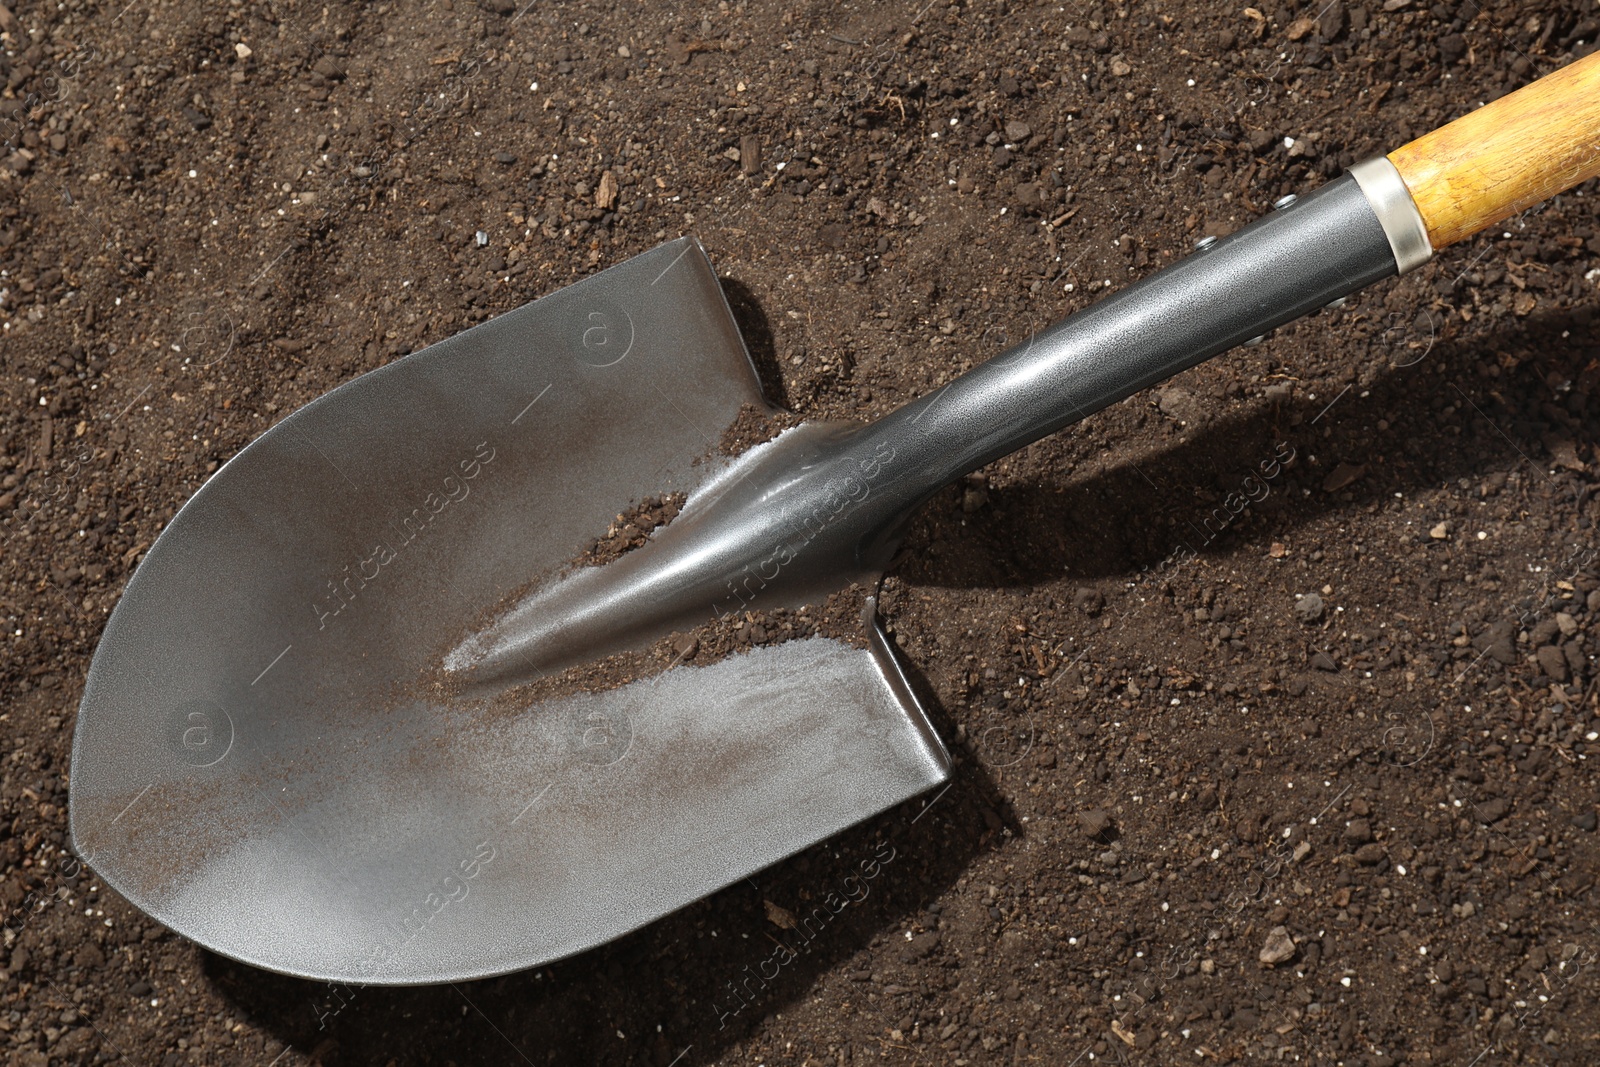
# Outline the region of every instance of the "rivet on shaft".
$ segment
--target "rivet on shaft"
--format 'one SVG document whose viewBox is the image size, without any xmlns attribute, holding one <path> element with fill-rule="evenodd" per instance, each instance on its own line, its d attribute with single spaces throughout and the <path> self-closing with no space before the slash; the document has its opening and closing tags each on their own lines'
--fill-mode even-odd
<svg viewBox="0 0 1600 1067">
<path fill-rule="evenodd" d="M 1216 243 L 1218 239 L 1214 236 L 1208 235 L 1197 241 L 1194 247 L 1196 251 L 1203 251 L 1209 248 Z"/>
<path fill-rule="evenodd" d="M 1265 340 L 1266 336 L 1265 334 L 1251 338 L 1243 343 L 1243 347 L 1253 347 L 1260 344 Z"/>
<path fill-rule="evenodd" d="M 1274 202 L 1272 206 L 1274 210 L 1281 210 L 1287 208 L 1297 201 L 1298 197 L 1294 194 L 1289 194 Z"/>
</svg>

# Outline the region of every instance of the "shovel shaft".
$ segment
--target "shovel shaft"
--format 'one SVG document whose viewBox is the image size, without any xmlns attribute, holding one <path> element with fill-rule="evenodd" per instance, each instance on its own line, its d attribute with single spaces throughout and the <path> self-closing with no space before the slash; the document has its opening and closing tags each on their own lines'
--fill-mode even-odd
<svg viewBox="0 0 1600 1067">
<path fill-rule="evenodd" d="M 1385 186 L 1382 169 L 1362 181 L 1349 174 L 1221 239 L 1205 242 L 1194 254 L 1083 310 L 868 426 L 840 434 L 787 435 L 746 455 L 722 485 L 701 494 L 647 549 L 562 579 L 521 604 L 448 658 L 446 666 L 474 685 L 503 685 L 508 678 L 534 678 L 695 624 L 711 613 L 804 604 L 887 566 L 906 520 L 943 485 L 1155 383 L 1399 270 L 1394 219 L 1421 228 L 1402 186 L 1375 209 L 1363 185 Z M 1390 186 L 1400 186 L 1392 168 L 1379 159 Z"/>
<path fill-rule="evenodd" d="M 1586 61 L 1395 153 L 1368 160 L 1317 191 L 1274 204 L 1274 210 L 1227 237 L 1202 241 L 1194 253 L 1044 330 L 871 425 L 856 430 L 785 437 L 749 454 L 714 493 L 702 493 L 651 547 L 593 573 L 575 575 L 526 600 L 490 630 L 452 654 L 448 667 L 497 684 L 510 674 L 536 675 L 651 639 L 679 627 L 755 605 L 797 606 L 882 570 L 891 558 L 907 519 L 939 489 L 970 472 L 1192 366 L 1388 277 L 1414 269 L 1431 259 L 1436 247 L 1600 170 L 1600 106 L 1595 89 L 1600 67 Z M 1573 106 L 1574 121 L 1560 121 L 1558 100 L 1588 94 Z M 1436 194 L 1419 203 L 1419 187 Z"/>
<path fill-rule="evenodd" d="M 1383 278 L 1414 269 L 1430 259 L 1436 250 L 1600 173 L 1600 57 L 1599 52 L 1401 148 L 1388 157 L 1367 160 L 1336 181 L 1257 220 L 1228 238 L 1201 244 L 1196 253 L 1049 328 L 862 432 L 862 447 L 904 454 L 902 492 L 879 498 L 882 517 L 907 513 L 940 486 L 1132 394 Z"/>
<path fill-rule="evenodd" d="M 1193 254 L 1041 332 L 862 431 L 857 447 L 865 453 L 887 447 L 895 456 L 896 475 L 875 502 L 886 520 L 908 512 L 950 481 L 1217 354 L 1253 339 L 1399 270 L 1387 225 L 1355 177 L 1347 175 L 1262 217 L 1229 237 L 1203 242 Z"/>
</svg>

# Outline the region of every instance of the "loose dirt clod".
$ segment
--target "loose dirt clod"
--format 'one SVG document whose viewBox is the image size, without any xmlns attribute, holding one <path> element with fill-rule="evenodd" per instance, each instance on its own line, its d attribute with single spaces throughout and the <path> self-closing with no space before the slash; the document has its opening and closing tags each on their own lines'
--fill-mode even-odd
<svg viewBox="0 0 1600 1067">
<path fill-rule="evenodd" d="M 720 455 L 737 456 L 757 445 L 773 439 L 784 430 L 798 425 L 805 420 L 799 416 L 790 412 L 764 410 L 752 405 L 745 405 L 736 420 L 726 429 L 717 443 L 716 450 Z"/>
<path fill-rule="evenodd" d="M 1310 624 L 1321 620 L 1324 613 L 1324 601 L 1320 595 L 1313 592 L 1305 595 L 1296 600 L 1294 606 L 1294 613 L 1297 619 L 1303 623 Z"/>
<path fill-rule="evenodd" d="M 649 497 L 616 517 L 604 536 L 584 551 L 575 562 L 579 566 L 598 566 L 614 560 L 632 550 L 643 546 L 655 530 L 668 524 L 677 516 L 685 500 L 682 493 Z"/>
</svg>

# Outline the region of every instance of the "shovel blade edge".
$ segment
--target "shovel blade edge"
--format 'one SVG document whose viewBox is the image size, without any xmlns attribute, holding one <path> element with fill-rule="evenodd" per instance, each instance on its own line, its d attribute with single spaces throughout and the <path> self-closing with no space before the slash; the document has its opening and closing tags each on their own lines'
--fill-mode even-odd
<svg viewBox="0 0 1600 1067">
<path fill-rule="evenodd" d="M 297 818 L 279 818 L 262 796 L 257 826 L 219 850 L 167 901 L 171 925 L 216 951 L 268 968 L 311 978 L 378 984 L 430 983 L 486 976 L 540 965 L 613 940 L 943 782 L 949 773 L 946 755 L 919 710 L 909 709 L 875 653 L 833 639 L 811 638 L 744 653 L 705 667 L 680 668 L 617 689 L 550 702 L 520 717 L 491 724 L 462 722 L 442 740 L 422 739 L 427 759 L 473 770 L 443 795 L 410 773 L 411 759 L 388 760 L 357 798 L 334 789 Z M 407 814 L 408 833 L 374 832 L 372 810 Z M 307 850 L 299 835 L 306 826 L 320 828 L 317 850 Z M 250 908 L 217 908 L 226 899 L 253 901 Z"/>
</svg>

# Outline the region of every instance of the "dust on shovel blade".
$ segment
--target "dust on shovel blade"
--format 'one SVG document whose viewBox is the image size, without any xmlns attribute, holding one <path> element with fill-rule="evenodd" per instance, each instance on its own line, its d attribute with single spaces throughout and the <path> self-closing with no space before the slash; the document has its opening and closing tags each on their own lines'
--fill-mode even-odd
<svg viewBox="0 0 1600 1067">
<path fill-rule="evenodd" d="M 530 967 L 610 940 L 945 780 L 948 761 L 873 621 L 870 596 L 852 640 L 795 609 L 794 639 L 692 658 L 596 687 L 524 680 L 468 696 L 428 682 L 445 654 L 532 581 L 556 574 L 604 536 L 615 517 L 643 499 L 679 494 L 692 509 L 697 491 L 724 468 L 706 456 L 743 408 L 764 401 L 712 269 L 695 241 L 683 238 L 347 384 L 292 415 L 240 453 L 180 511 L 127 585 L 91 666 L 73 744 L 71 825 L 76 848 L 115 889 L 170 928 L 222 954 L 274 970 L 321 979 L 400 984 L 471 978 Z"/>
</svg>

